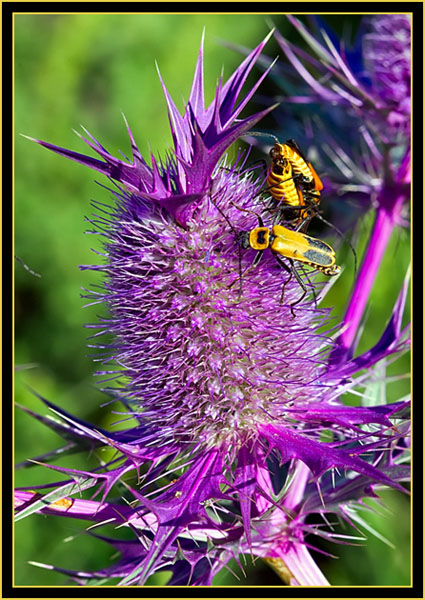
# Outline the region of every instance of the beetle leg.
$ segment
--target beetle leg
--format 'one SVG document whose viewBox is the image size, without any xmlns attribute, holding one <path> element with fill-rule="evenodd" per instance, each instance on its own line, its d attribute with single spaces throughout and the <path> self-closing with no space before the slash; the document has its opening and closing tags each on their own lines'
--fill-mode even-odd
<svg viewBox="0 0 425 600">
<path fill-rule="evenodd" d="M 314 301 L 317 308 L 317 296 L 315 290 L 314 284 L 311 281 L 308 274 L 303 267 L 302 263 L 299 264 L 301 265 L 299 265 L 303 273 L 309 282 L 312 292 Z"/>
<path fill-rule="evenodd" d="M 276 254 L 274 254 L 274 256 L 279 265 L 288 273 L 289 273 L 289 277 L 285 280 L 282 287 L 282 291 L 280 299 L 280 304 L 284 303 L 283 302 L 284 294 L 286 285 L 287 285 L 292 278 L 293 273 L 292 269 L 288 267 L 281 257 Z M 291 311 L 294 316 L 295 316 L 292 310 Z"/>
<path fill-rule="evenodd" d="M 288 267 L 281 258 L 276 255 L 275 256 L 279 263 L 286 271 L 290 273 L 289 278 L 284 282 L 281 296 L 280 303 L 284 302 L 283 301 L 284 295 L 284 291 L 286 286 L 294 275 L 297 281 L 303 290 L 302 295 L 294 302 L 290 306 L 291 313 L 294 319 L 296 315 L 292 307 L 301 302 L 307 293 L 307 289 L 297 270 L 293 261 L 289 257 L 288 260 L 291 264 L 291 268 Z"/>
<path fill-rule="evenodd" d="M 264 250 L 258 250 L 255 258 L 253 262 L 252 267 L 255 268 L 259 263 L 262 257 Z"/>
<path fill-rule="evenodd" d="M 294 262 L 290 259 L 288 259 L 291 264 L 293 271 L 293 273 L 299 284 L 303 290 L 303 292 L 301 296 L 294 302 L 290 305 L 291 312 L 294 318 L 295 318 L 295 314 L 293 308 L 296 304 L 300 303 L 306 295 L 307 293 L 307 289 L 296 268 Z"/>
</svg>

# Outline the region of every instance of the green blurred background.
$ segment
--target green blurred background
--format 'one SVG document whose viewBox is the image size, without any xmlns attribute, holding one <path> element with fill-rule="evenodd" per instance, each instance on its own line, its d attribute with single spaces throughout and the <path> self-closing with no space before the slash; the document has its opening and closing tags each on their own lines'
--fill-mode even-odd
<svg viewBox="0 0 425 600">
<path fill-rule="evenodd" d="M 21 137 L 21 133 L 84 153 L 88 150 L 72 130 L 83 124 L 113 155 L 130 154 L 128 139 L 121 112 L 125 114 L 143 155 L 162 153 L 171 143 L 166 107 L 155 66 L 156 59 L 165 82 L 179 109 L 188 97 L 203 28 L 206 27 L 205 52 L 205 83 L 207 104 L 211 101 L 223 64 L 225 80 L 241 62 L 240 54 L 221 45 L 220 39 L 254 48 L 270 30 L 266 20 L 272 19 L 284 35 L 292 36 L 284 15 L 234 14 L 155 14 L 33 15 L 15 14 L 15 254 L 42 277 L 34 277 L 17 262 L 15 268 L 15 364 L 20 367 L 15 378 L 16 401 L 36 411 L 47 412 L 27 386 L 75 415 L 107 428 L 117 417 L 111 416 L 111 406 L 100 407 L 108 400 L 96 387 L 93 375 L 95 368 L 86 345 L 89 332 L 83 325 L 94 322 L 102 310 L 98 307 L 84 308 L 80 290 L 98 282 L 93 272 L 79 270 L 78 265 L 98 262 L 90 248 L 101 250 L 98 238 L 85 234 L 84 216 L 92 213 L 89 200 L 109 201 L 110 194 L 94 184 L 94 179 L 105 183 L 100 174 L 64 159 Z M 36 515 L 17 524 L 15 531 L 15 585 L 70 585 L 64 576 L 30 566 L 28 559 L 76 569 L 89 569 L 108 565 L 112 552 L 107 546 L 80 533 L 87 524 L 70 520 Z M 340 559 L 316 558 L 333 585 L 409 585 L 409 506 L 406 497 L 386 491 L 385 496 L 390 512 L 384 515 L 365 515 L 395 546 L 394 550 L 372 536 L 363 547 L 326 547 Z M 376 283 L 361 347 L 368 348 L 378 340 L 399 290 L 409 261 L 410 247 L 407 234 L 395 234 Z M 16 463 L 54 449 L 60 438 L 18 410 L 15 417 Z M 255 568 L 247 566 L 247 579 L 223 573 L 216 578 L 217 585 L 280 585 L 278 578 L 267 567 L 258 563 Z M 342 315 L 352 277 L 351 265 L 334 287 L 329 300 L 338 315 Z M 17 471 L 15 485 L 35 485 L 56 479 L 54 473 L 39 467 Z M 410 391 L 407 380 L 389 386 L 390 400 L 396 400 Z M 372 219 L 364 220 L 358 246 L 360 257 Z M 359 18 L 349 16 L 330 19 L 334 27 L 341 31 L 347 19 L 355 25 Z M 392 374 L 409 372 L 407 356 L 392 367 Z M 265 51 L 273 57 L 280 53 L 272 40 Z M 271 82 L 262 87 L 262 92 L 276 93 Z M 165 584 L 164 578 L 156 578 L 151 584 Z M 76 534 L 75 541 L 63 541 Z"/>
</svg>

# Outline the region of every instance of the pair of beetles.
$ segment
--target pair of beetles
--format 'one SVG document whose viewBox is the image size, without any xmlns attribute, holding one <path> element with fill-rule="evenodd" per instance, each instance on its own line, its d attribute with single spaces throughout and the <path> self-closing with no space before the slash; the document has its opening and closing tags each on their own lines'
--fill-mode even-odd
<svg viewBox="0 0 425 600">
<path fill-rule="evenodd" d="M 258 250 L 253 264 L 254 268 L 258 264 L 264 251 L 269 248 L 282 268 L 291 275 L 282 288 L 281 302 L 283 298 L 285 286 L 294 274 L 304 292 L 290 307 L 294 317 L 293 307 L 305 297 L 307 290 L 294 265 L 295 260 L 330 276 L 334 276 L 340 273 L 340 267 L 335 264 L 335 253 L 331 246 L 322 241 L 304 233 L 311 219 L 316 216 L 327 223 L 319 214 L 320 196 L 323 185 L 312 165 L 306 158 L 295 141 L 291 139 L 281 145 L 273 135 L 275 143 L 270 152 L 271 166 L 266 182 L 267 188 L 271 195 L 275 214 L 274 223 L 271 229 L 265 227 L 260 215 L 256 214 L 259 226 L 249 231 L 238 232 L 237 236 L 240 248 Z M 295 223 L 295 230 L 276 223 L 281 221 Z M 284 257 L 289 261 L 290 267 L 280 258 Z"/>
</svg>

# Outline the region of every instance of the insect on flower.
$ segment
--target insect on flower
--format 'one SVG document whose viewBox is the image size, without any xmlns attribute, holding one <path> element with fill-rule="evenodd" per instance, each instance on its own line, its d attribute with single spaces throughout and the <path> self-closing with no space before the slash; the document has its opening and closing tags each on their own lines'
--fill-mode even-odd
<svg viewBox="0 0 425 600">
<path fill-rule="evenodd" d="M 349 246 L 354 258 L 354 271 L 357 272 L 357 255 L 351 243 L 341 231 L 334 225 L 320 215 L 320 193 L 323 189 L 323 184 L 312 164 L 308 160 L 294 139 L 289 139 L 283 144 L 279 143 L 278 139 L 272 134 L 265 133 L 249 132 L 249 135 L 265 135 L 272 138 L 275 142 L 269 153 L 272 163 L 266 182 L 268 190 L 277 205 L 278 215 L 276 220 L 287 222 L 296 222 L 296 230 L 305 232 L 310 222 L 314 217 L 318 217 L 324 223 L 334 229 Z"/>
<path fill-rule="evenodd" d="M 286 157 L 280 157 L 273 160 L 271 169 L 266 181 L 267 187 L 271 194 L 273 199 L 277 204 L 279 208 L 285 210 L 285 220 L 295 220 L 304 219 L 306 210 L 300 211 L 299 208 L 305 205 L 304 197 L 301 188 L 298 188 L 295 182 L 295 178 L 293 168 L 291 163 Z M 290 210 L 295 207 L 295 211 Z"/>
<path fill-rule="evenodd" d="M 256 132 L 249 132 L 248 135 L 271 137 L 275 142 L 269 153 L 272 163 L 266 180 L 267 188 L 278 207 L 284 221 L 301 221 L 299 228 L 306 227 L 313 217 L 319 215 L 320 193 L 323 188 L 323 184 L 312 165 L 305 156 L 295 140 L 291 139 L 282 144 L 273 134 Z"/>
<path fill-rule="evenodd" d="M 303 190 L 318 198 L 315 202 L 320 203 L 320 192 L 323 188 L 323 184 L 312 165 L 305 157 L 294 139 L 287 140 L 285 144 L 280 144 L 275 137 L 275 143 L 269 153 L 272 160 L 272 167 L 271 176 L 273 173 L 276 177 L 276 169 L 281 163 L 286 161 L 291 164 L 294 179 L 297 184 L 302 186 Z M 278 201 L 280 194 L 274 189 L 272 189 L 272 195 Z M 289 203 L 289 201 L 285 198 L 284 202 Z"/>
<path fill-rule="evenodd" d="M 239 275 L 240 287 L 242 283 L 242 263 L 240 250 L 252 249 L 258 251 L 250 268 L 258 265 L 265 250 L 269 248 L 279 265 L 290 275 L 283 285 L 280 301 L 282 304 L 286 285 L 294 276 L 304 292 L 295 302 L 290 304 L 291 314 L 295 317 L 293 307 L 301 302 L 307 293 L 307 289 L 297 270 L 294 260 L 319 271 L 328 276 L 334 276 L 339 274 L 341 269 L 336 263 L 336 257 L 335 252 L 331 246 L 321 240 L 307 235 L 299 231 L 295 231 L 278 224 L 273 224 L 271 228 L 265 227 L 262 217 L 253 211 L 239 207 L 232 202 L 239 210 L 250 213 L 255 214 L 258 220 L 258 226 L 248 231 L 236 231 L 225 214 L 217 207 L 219 211 L 226 220 L 231 228 L 235 233 L 238 242 L 239 254 Z M 290 266 L 286 264 L 282 257 L 287 259 Z"/>
</svg>

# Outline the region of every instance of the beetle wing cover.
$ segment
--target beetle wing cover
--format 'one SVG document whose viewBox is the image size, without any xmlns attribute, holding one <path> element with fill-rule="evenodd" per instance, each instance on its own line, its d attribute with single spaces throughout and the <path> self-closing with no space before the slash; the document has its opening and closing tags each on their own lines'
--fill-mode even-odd
<svg viewBox="0 0 425 600">
<path fill-rule="evenodd" d="M 319 191 L 319 192 L 323 190 L 323 184 L 321 180 L 317 174 L 314 168 L 310 162 L 307 163 L 313 177 L 315 184 L 315 191 Z"/>
<path fill-rule="evenodd" d="M 273 233 L 275 237 L 272 244 L 272 250 L 284 256 L 298 261 L 320 266 L 330 266 L 334 264 L 335 260 L 335 252 L 329 245 L 322 241 L 297 231 L 294 231 L 280 225 L 273 226 Z"/>
</svg>

